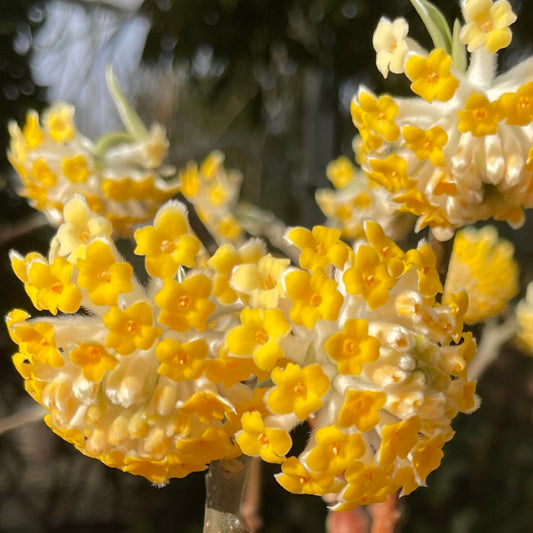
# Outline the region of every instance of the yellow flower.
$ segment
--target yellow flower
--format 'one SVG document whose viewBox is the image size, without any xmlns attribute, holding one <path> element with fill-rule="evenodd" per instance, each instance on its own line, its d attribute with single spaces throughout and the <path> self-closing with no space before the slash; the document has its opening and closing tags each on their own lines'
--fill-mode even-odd
<svg viewBox="0 0 533 533">
<path fill-rule="evenodd" d="M 354 264 L 345 271 L 343 279 L 348 293 L 354 295 L 362 295 L 370 308 L 373 309 L 382 305 L 388 300 L 390 288 L 394 285 L 394 281 L 388 273 L 387 264 L 381 260 L 375 249 L 367 245 L 362 245 L 357 248 Z"/>
<path fill-rule="evenodd" d="M 380 225 L 373 221 L 369 220 L 364 223 L 364 232 L 369 244 L 376 250 L 381 259 L 386 262 L 388 271 L 391 276 L 395 278 L 399 277 L 404 271 L 404 254 L 400 247 L 398 247 L 392 239 L 386 235 Z"/>
<path fill-rule="evenodd" d="M 518 279 L 519 275 L 519 268 L 513 257 L 515 249 L 511 243 L 503 239 L 499 239 L 495 228 L 491 226 L 486 226 L 481 229 L 467 228 L 458 232 L 455 239 L 445 287 L 445 295 L 456 293 L 461 289 L 467 290 L 468 298 L 468 307 L 463 317 L 465 322 L 469 324 L 476 323 L 501 313 L 505 308 L 508 302 L 518 293 L 519 287 Z"/>
<path fill-rule="evenodd" d="M 276 386 L 271 389 L 267 397 L 267 403 L 273 412 L 281 414 L 294 413 L 300 420 L 304 420 L 313 412 L 323 405 L 321 399 L 329 390 L 330 382 L 318 364 L 309 365 L 303 368 L 293 363 L 288 363 L 285 368 L 275 367 L 272 371 L 271 377 Z"/>
<path fill-rule="evenodd" d="M 241 294 L 250 296 L 249 301 L 250 306 L 258 308 L 274 308 L 278 306 L 279 299 L 284 295 L 283 287 L 281 281 L 282 277 L 290 263 L 289 259 L 274 258 L 270 253 L 260 258 L 257 263 L 250 263 L 238 265 L 233 269 L 230 280 L 230 285 Z"/>
<path fill-rule="evenodd" d="M 273 427 L 268 427 L 258 411 L 254 411 L 244 413 L 241 418 L 242 424 L 242 430 L 236 433 L 235 437 L 237 442 L 243 453 L 247 455 L 256 457 L 260 456 L 264 461 L 272 463 L 281 463 L 285 460 L 285 456 L 292 446 L 292 439 L 286 431 Z"/>
<path fill-rule="evenodd" d="M 306 469 L 304 465 L 295 457 L 289 457 L 282 465 L 282 473 L 275 476 L 280 485 L 288 491 L 295 494 L 303 493 L 308 494 L 323 495 L 333 491 L 338 485 L 333 474 L 329 472 L 321 472 L 317 473 Z"/>
<path fill-rule="evenodd" d="M 353 164 L 346 156 L 342 156 L 328 163 L 326 169 L 326 173 L 328 178 L 336 189 L 342 189 L 346 187 L 354 181 L 356 172 Z"/>
<path fill-rule="evenodd" d="M 271 370 L 284 353 L 278 343 L 289 333 L 290 326 L 281 310 L 277 309 L 266 310 L 245 308 L 240 315 L 241 325 L 231 330 L 226 339 L 226 345 L 229 352 L 239 356 L 252 356 L 255 363 L 260 370 Z"/>
<path fill-rule="evenodd" d="M 414 182 L 407 174 L 407 163 L 403 158 L 395 154 L 391 154 L 384 159 L 373 159 L 369 161 L 371 169 L 367 174 L 369 178 L 383 186 L 391 192 L 396 192 L 404 188 L 411 187 Z"/>
<path fill-rule="evenodd" d="M 406 264 L 416 266 L 418 274 L 418 289 L 423 297 L 433 298 L 437 292 L 442 292 L 443 288 L 436 270 L 436 260 L 435 255 L 431 247 L 426 244 L 422 244 L 418 249 L 409 251 L 405 256 Z"/>
<path fill-rule="evenodd" d="M 232 404 L 217 393 L 209 391 L 198 391 L 192 395 L 189 399 L 180 406 L 180 412 L 187 414 L 195 414 L 201 422 L 210 423 L 214 420 L 223 420 L 227 411 L 234 411 Z"/>
<path fill-rule="evenodd" d="M 507 47 L 511 43 L 512 35 L 509 26 L 516 20 L 516 16 L 513 12 L 511 6 L 507 0 L 497 0 L 495 3 L 490 0 L 466 0 L 463 4 L 463 14 L 466 24 L 461 30 L 460 37 L 461 43 L 468 45 L 468 52 L 473 52 L 479 48 L 483 47 L 492 54 L 503 48 Z"/>
<path fill-rule="evenodd" d="M 27 147 L 31 149 L 37 147 L 42 143 L 44 136 L 39 124 L 39 118 L 37 112 L 33 110 L 29 110 L 26 116 L 26 122 L 22 131 L 23 137 L 27 144 Z"/>
<path fill-rule="evenodd" d="M 380 451 L 380 464 L 389 464 L 393 462 L 396 457 L 405 458 L 414 446 L 418 443 L 419 439 L 418 433 L 421 429 L 421 422 L 419 416 L 415 416 L 394 424 L 391 424 L 383 428 L 381 437 L 382 439 Z"/>
<path fill-rule="evenodd" d="M 366 320 L 362 319 L 350 319 L 345 322 L 344 331 L 336 333 L 329 338 L 325 344 L 325 349 L 329 356 L 337 362 L 337 368 L 339 373 L 343 374 L 360 375 L 364 364 L 374 362 L 379 356 L 380 341 L 374 337 L 368 335 L 368 324 Z"/>
<path fill-rule="evenodd" d="M 69 181 L 73 183 L 82 183 L 86 182 L 91 173 L 90 169 L 89 169 L 87 160 L 85 156 L 81 154 L 78 154 L 70 158 L 66 158 L 62 160 L 61 167 L 62 172 Z"/>
<path fill-rule="evenodd" d="M 155 302 L 162 309 L 157 320 L 162 324 L 180 332 L 186 331 L 191 327 L 201 331 L 205 330 L 207 326 L 207 320 L 216 307 L 215 303 L 209 300 L 211 293 L 211 281 L 204 274 L 195 274 L 187 278 L 181 283 L 169 278 L 165 279 L 163 287 L 155 296 Z"/>
<path fill-rule="evenodd" d="M 199 339 L 183 343 L 181 343 L 171 338 L 167 338 L 157 343 L 155 349 L 155 354 L 160 363 L 158 370 L 158 374 L 168 377 L 175 381 L 192 380 L 196 379 L 202 374 L 205 364 L 205 360 L 208 354 L 208 347 L 206 343 L 203 339 Z"/>
<path fill-rule="evenodd" d="M 191 268 L 195 266 L 195 258 L 200 248 L 200 244 L 197 238 L 191 234 L 183 205 L 176 202 L 169 202 L 159 210 L 152 226 L 145 226 L 135 231 L 134 235 L 137 245 L 134 252 L 139 255 L 144 255 L 147 272 L 152 276 L 163 278 L 168 277 L 173 277 L 176 273 L 179 266 L 183 265 Z"/>
<path fill-rule="evenodd" d="M 43 117 L 43 123 L 48 134 L 58 143 L 62 143 L 70 141 L 76 135 L 76 130 L 73 119 L 75 110 L 73 106 L 67 104 L 62 102 L 59 102 L 52 105 L 45 113 Z"/>
<path fill-rule="evenodd" d="M 322 269 L 317 269 L 312 275 L 307 272 L 299 270 L 295 270 L 286 275 L 285 280 L 286 291 L 288 296 L 292 303 L 290 314 L 290 318 L 294 323 L 304 325 L 307 329 L 311 329 L 319 319 L 326 320 L 336 320 L 343 301 L 342 295 L 336 290 L 337 286 L 336 282 L 328 277 Z"/>
<path fill-rule="evenodd" d="M 449 138 L 446 133 L 440 126 L 435 126 L 427 130 L 408 125 L 403 127 L 402 131 L 402 135 L 405 140 L 407 145 L 415 154 L 419 160 L 429 159 L 434 166 L 445 166 L 444 158 L 442 150 Z"/>
<path fill-rule="evenodd" d="M 452 98 L 459 85 L 458 80 L 450 73 L 451 59 L 444 50 L 439 48 L 432 51 L 427 58 L 415 55 L 410 57 L 407 61 L 405 68 L 406 75 L 412 81 L 411 86 L 412 91 L 429 102 L 434 100 L 443 101 L 447 101 Z"/>
<path fill-rule="evenodd" d="M 300 265 L 304 268 L 313 271 L 319 268 L 326 269 L 331 263 L 341 269 L 347 260 L 350 252 L 350 248 L 340 240 L 341 231 L 337 229 L 320 226 L 314 226 L 312 231 L 302 227 L 295 227 L 288 231 L 286 237 L 291 243 L 301 250 L 300 260 Z"/>
<path fill-rule="evenodd" d="M 359 433 L 346 433 L 341 430 L 335 425 L 320 427 L 316 434 L 316 445 L 309 450 L 305 458 L 305 462 L 310 469 L 319 472 L 326 472 L 336 475 L 341 473 L 347 469 L 358 459 L 365 453 L 366 449 L 365 443 Z"/>
<path fill-rule="evenodd" d="M 17 275 L 25 284 L 25 289 L 32 300 L 33 305 L 40 310 L 47 309 L 55 316 L 58 310 L 67 313 L 73 313 L 78 310 L 82 299 L 82 295 L 78 288 L 72 283 L 73 266 L 62 257 L 56 257 L 50 265 L 41 255 L 30 254 L 24 259 L 13 251 L 10 256 L 13 268 Z"/>
<path fill-rule="evenodd" d="M 105 326 L 109 331 L 106 340 L 106 346 L 115 350 L 122 355 L 129 355 L 137 349 L 146 350 L 150 348 L 161 333 L 161 329 L 153 326 L 153 316 L 151 307 L 147 302 L 141 301 L 131 305 L 124 310 L 122 310 L 117 307 L 112 307 L 103 317 L 103 322 Z"/>
<path fill-rule="evenodd" d="M 116 305 L 117 301 L 118 295 L 131 291 L 133 286 L 131 281 L 133 273 L 132 267 L 129 263 L 123 262 L 116 262 L 115 255 L 107 243 L 103 240 L 94 240 L 87 248 L 85 258 L 79 258 L 77 264 L 79 273 L 77 283 L 80 288 L 86 289 L 92 302 L 97 305 Z"/>
<path fill-rule="evenodd" d="M 106 371 L 112 370 L 117 364 L 117 359 L 107 352 L 104 347 L 98 344 L 80 344 L 73 350 L 69 354 L 70 359 L 73 363 L 82 367 L 83 376 L 88 380 L 96 382 L 100 381 L 104 375 Z"/>
<path fill-rule="evenodd" d="M 504 109 L 499 101 L 491 102 L 483 95 L 478 93 L 472 93 L 465 102 L 465 107 L 464 111 L 458 111 L 459 123 L 457 127 L 459 131 L 464 133 L 469 132 L 476 137 L 481 137 L 497 133 L 498 129 L 498 123 L 504 118 L 505 114 Z"/>
<path fill-rule="evenodd" d="M 367 390 L 353 390 L 349 389 L 346 394 L 344 403 L 339 413 L 338 421 L 338 425 L 343 428 L 347 428 L 351 426 L 356 426 L 360 431 L 365 432 L 371 430 L 379 422 L 379 412 L 386 402 L 387 396 L 384 392 Z"/>
<path fill-rule="evenodd" d="M 221 348 L 217 359 L 208 359 L 205 363 L 205 375 L 208 380 L 215 383 L 221 382 L 226 389 L 235 384 L 246 380 L 253 375 L 262 374 L 252 358 L 235 357 L 229 356 L 225 349 Z"/>
<path fill-rule="evenodd" d="M 412 452 L 413 458 L 413 463 L 420 481 L 424 482 L 427 476 L 439 466 L 443 456 L 442 448 L 447 440 L 448 440 L 444 435 L 437 433 L 434 437 L 424 440 L 417 445 Z"/>
</svg>

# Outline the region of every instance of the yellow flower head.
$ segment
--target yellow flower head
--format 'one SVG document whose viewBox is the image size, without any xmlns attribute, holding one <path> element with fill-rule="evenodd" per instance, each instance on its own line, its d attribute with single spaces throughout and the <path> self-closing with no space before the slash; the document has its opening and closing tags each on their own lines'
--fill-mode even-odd
<svg viewBox="0 0 533 533">
<path fill-rule="evenodd" d="M 376 52 L 376 64 L 378 69 L 385 79 L 390 71 L 397 74 L 403 73 L 404 69 L 404 63 L 408 50 L 406 39 L 408 31 L 408 22 L 403 18 L 397 18 L 392 22 L 385 17 L 381 17 L 372 39 L 373 45 Z"/>
<path fill-rule="evenodd" d="M 206 343 L 203 339 L 199 339 L 187 342 L 183 344 L 171 338 L 167 338 L 157 343 L 155 350 L 155 354 L 157 358 L 161 363 L 158 369 L 158 373 L 175 381 L 192 380 L 197 379 L 203 372 L 208 352 L 208 347 Z"/>
<path fill-rule="evenodd" d="M 342 189 L 348 186 L 354 181 L 356 169 L 350 160 L 346 156 L 342 156 L 331 162 L 327 165 L 326 171 L 327 177 L 336 189 Z"/>
<path fill-rule="evenodd" d="M 498 124 L 504 117 L 504 111 L 499 101 L 491 102 L 484 96 L 478 93 L 472 93 L 466 101 L 464 111 L 458 111 L 459 121 L 458 130 L 464 133 L 468 132 L 477 137 L 495 134 L 498 128 Z"/>
<path fill-rule="evenodd" d="M 467 228 L 458 232 L 455 238 L 453 250 L 446 282 L 445 294 L 457 292 L 463 288 L 468 295 L 468 307 L 464 315 L 465 322 L 469 324 L 479 322 L 502 312 L 508 303 L 518 292 L 519 269 L 514 257 L 514 247 L 510 242 L 499 238 L 494 227 L 486 226 L 481 229 Z"/>
</svg>

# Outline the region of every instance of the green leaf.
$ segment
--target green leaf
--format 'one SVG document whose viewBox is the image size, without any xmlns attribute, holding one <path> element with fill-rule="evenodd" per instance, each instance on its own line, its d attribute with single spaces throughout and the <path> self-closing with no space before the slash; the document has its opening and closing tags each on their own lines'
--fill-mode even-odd
<svg viewBox="0 0 533 533">
<path fill-rule="evenodd" d="M 136 140 L 144 140 L 148 135 L 148 131 L 139 116 L 120 89 L 113 73 L 112 66 L 107 64 L 106 69 L 106 82 L 110 93 L 116 105 L 125 128 L 128 133 Z"/>
<path fill-rule="evenodd" d="M 450 55 L 452 48 L 452 38 L 450 29 L 444 16 L 438 8 L 426 0 L 410 0 L 422 20 L 428 31 L 436 48 L 443 48 Z"/>
<path fill-rule="evenodd" d="M 456 19 L 453 26 L 452 50 L 452 54 L 451 52 L 453 66 L 457 69 L 463 72 L 467 70 L 467 62 L 466 47 L 461 43 L 459 38 L 460 32 L 462 27 L 460 21 Z"/>
</svg>

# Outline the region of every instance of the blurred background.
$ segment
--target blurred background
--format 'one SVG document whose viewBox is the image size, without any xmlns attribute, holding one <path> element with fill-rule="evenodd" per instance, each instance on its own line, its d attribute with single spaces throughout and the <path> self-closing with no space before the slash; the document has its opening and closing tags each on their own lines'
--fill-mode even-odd
<svg viewBox="0 0 533 533">
<path fill-rule="evenodd" d="M 33 210 L 16 195 L 17 180 L 4 155 L 8 145 L 7 122 L 13 119 L 22 122 L 29 108 L 40 110 L 50 102 L 62 99 L 77 105 L 76 122 L 82 133 L 94 138 L 120 125 L 103 80 L 104 65 L 112 63 L 120 84 L 147 124 L 157 121 L 165 125 L 171 144 L 168 161 L 180 168 L 190 159 L 202 160 L 212 148 L 226 152 L 226 166 L 243 171 L 242 198 L 273 212 L 288 224 L 313 225 L 324 220 L 313 199 L 316 188 L 327 186 L 326 163 L 342 154 L 351 157 L 351 143 L 355 132 L 349 114 L 349 102 L 360 83 L 373 90 L 407 94 L 408 88 L 403 77 L 391 75 L 384 81 L 377 71 L 370 39 L 380 16 L 408 18 L 412 36 L 429 46 L 429 38 L 408 0 L 105 0 L 0 1 L 0 270 L 4 286 L 0 307 L 3 316 L 14 306 L 30 310 L 30 302 L 10 268 L 7 253 L 13 247 L 23 254 L 35 249 L 45 254 L 53 230 L 45 225 L 31 231 Z M 455 420 L 456 437 L 446 445 L 442 466 L 428 478 L 428 486 L 401 500 L 400 532 L 533 532 L 533 359 L 508 346 L 478 383 L 482 406 L 474 415 Z M 0 434 L 0 533 L 68 532 L 201 532 L 204 499 L 203 474 L 195 474 L 157 490 L 146 480 L 116 471 L 83 456 L 56 436 L 40 421 Z M 325 504 L 318 498 L 289 495 L 280 488 L 271 475 L 278 469 L 269 465 L 263 469 L 261 510 L 265 533 L 324 532 Z M 33 407 L 11 362 L 14 346 L 3 329 L 0 335 L 0 419 Z M 527 2 L 513 1 L 518 20 L 513 26 L 514 40 L 500 59 L 504 69 L 533 53 L 533 12 L 526 10 Z M 501 225 L 499 234 L 514 241 L 522 271 L 523 286 L 533 278 L 533 228 L 531 221 L 516 233 Z M 450 22 L 461 15 L 457 2 L 436 1 Z"/>
</svg>

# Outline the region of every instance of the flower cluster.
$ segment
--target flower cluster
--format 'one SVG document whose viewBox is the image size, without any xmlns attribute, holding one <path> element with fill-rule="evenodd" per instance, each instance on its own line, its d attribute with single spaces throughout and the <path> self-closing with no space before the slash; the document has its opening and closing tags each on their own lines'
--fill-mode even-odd
<svg viewBox="0 0 533 533">
<path fill-rule="evenodd" d="M 443 445 L 452 437 L 451 421 L 457 413 L 476 409 L 475 384 L 467 379 L 466 368 L 476 350 L 471 334 L 461 332 L 466 300 L 464 293 L 450 294 L 445 305 L 437 301 L 442 288 L 435 267 L 435 257 L 427 244 L 403 253 L 376 223 L 366 222 L 363 237 L 353 249 L 340 240 L 340 230 L 321 226 L 288 230 L 287 240 L 300 250 L 299 267 L 289 265 L 289 260 L 272 256 L 257 239 L 238 247 L 225 243 L 209 258 L 189 226 L 183 205 L 171 200 L 161 207 L 152 223 L 135 231 L 135 253 L 144 258 L 150 282 L 143 287 L 134 275 L 132 266 L 117 252 L 105 220 L 90 211 L 83 197 L 76 197 L 66 204 L 64 220 L 52 242 L 49 256 L 12 254 L 12 265 L 36 308 L 60 316 L 31 318 L 22 310 L 11 311 L 7 320 L 10 333 L 20 350 L 13 358 L 31 396 L 46 408 L 49 427 L 85 454 L 130 473 L 142 475 L 156 483 L 205 469 L 209 462 L 245 454 L 282 465 L 277 481 L 290 492 L 313 494 L 337 493 L 336 510 L 381 500 L 400 488 L 405 495 L 419 486 L 440 463 Z M 302 454 L 291 456 L 291 430 L 310 417 L 315 421 L 309 441 Z"/>
<path fill-rule="evenodd" d="M 361 171 L 344 155 L 330 162 L 326 170 L 327 176 L 335 189 L 329 189 L 323 188 L 316 191 L 315 200 L 327 219 L 326 225 L 341 229 L 341 236 L 348 240 L 355 240 L 364 236 L 363 224 L 367 220 L 372 220 L 378 223 L 388 235 L 395 239 L 401 239 L 412 226 L 411 217 L 397 212 L 397 208 L 388 191 L 371 180 Z"/>
<path fill-rule="evenodd" d="M 492 226 L 486 226 L 478 230 L 471 227 L 461 230 L 456 234 L 445 287 L 445 298 L 448 293 L 454 293 L 464 289 L 468 295 L 468 308 L 464 315 L 464 323 L 471 324 L 480 322 L 503 312 L 508 302 L 517 295 L 519 288 L 519 269 L 514 257 L 514 248 L 511 242 L 499 238 L 496 229 Z"/>
<path fill-rule="evenodd" d="M 130 234 L 132 226 L 150 220 L 161 204 L 177 193 L 178 185 L 162 179 L 161 174 L 165 169 L 160 168 L 167 152 L 168 142 L 162 126 L 155 124 L 150 131 L 144 131 L 136 138 L 126 133 L 105 137 L 95 144 L 76 129 L 74 122 L 74 107 L 64 103 L 56 103 L 45 111 L 41 119 L 35 111 L 29 111 L 22 129 L 14 121 L 9 124 L 11 140 L 8 158 L 20 177 L 22 184 L 21 195 L 29 199 L 32 206 L 44 213 L 52 224 L 58 226 L 62 221 L 62 213 L 64 204 L 76 194 L 82 194 L 93 211 L 105 215 L 111 222 L 117 234 Z"/>
<path fill-rule="evenodd" d="M 465 25 L 456 22 L 452 33 L 435 7 L 420 9 L 435 44 L 435 49 L 427 51 L 407 37 L 407 23 L 403 18 L 392 22 L 382 18 L 374 36 L 378 67 L 383 74 L 404 73 L 411 82 L 412 98 L 398 98 L 387 95 L 378 96 L 362 86 L 352 102 L 351 114 L 361 137 L 357 145 L 357 157 L 369 177 L 389 190 L 400 211 L 412 213 L 418 217 L 417 230 L 429 225 L 439 240 L 449 240 L 457 227 L 493 217 L 518 228 L 524 221 L 523 209 L 533 207 L 533 77 L 530 57 L 503 74 L 496 75 L 496 52 L 510 44 L 511 38 L 510 26 L 516 18 L 507 0 L 464 0 L 462 9 Z M 412 1 L 416 5 L 425 3 Z"/>
<path fill-rule="evenodd" d="M 224 168 L 224 154 L 219 151 L 212 151 L 199 166 L 196 162 L 189 162 L 179 174 L 179 181 L 180 191 L 193 206 L 200 219 L 218 244 L 227 243 L 238 243 L 242 241 L 244 236 L 244 230 L 239 222 L 233 214 L 238 200 L 242 179 L 242 175 L 237 171 Z"/>
</svg>

